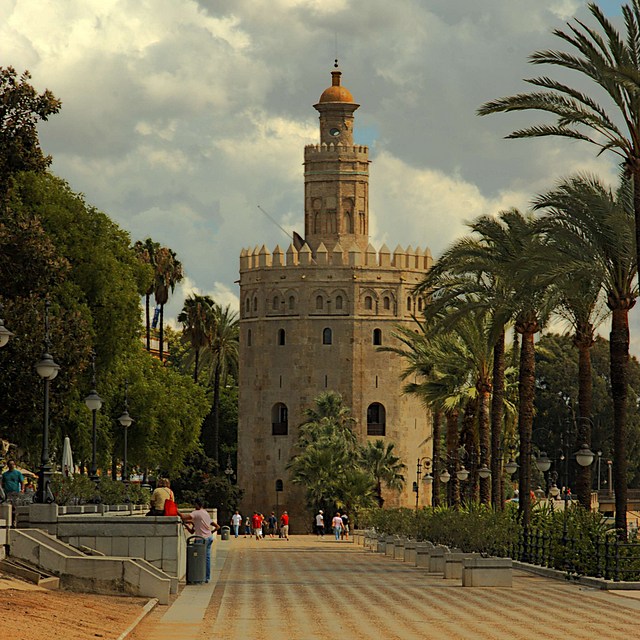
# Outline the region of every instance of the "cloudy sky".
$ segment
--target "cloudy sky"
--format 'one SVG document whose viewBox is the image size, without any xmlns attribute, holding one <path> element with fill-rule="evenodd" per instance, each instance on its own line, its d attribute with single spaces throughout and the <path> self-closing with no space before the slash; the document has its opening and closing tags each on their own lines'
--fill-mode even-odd
<svg viewBox="0 0 640 640">
<path fill-rule="evenodd" d="M 41 145 L 54 159 L 52 170 L 131 233 L 132 241 L 149 237 L 176 250 L 188 276 L 174 297 L 168 312 L 175 315 L 189 292 L 209 293 L 219 302 L 237 305 L 238 256 L 242 247 L 288 245 L 286 235 L 258 209 L 258 205 L 288 230 L 303 231 L 303 147 L 318 140 L 317 113 L 312 106 L 328 85 L 336 51 L 345 84 L 361 106 L 356 113 L 355 141 L 371 146 L 370 209 L 373 244 L 428 246 L 435 257 L 465 230 L 465 221 L 512 206 L 525 208 L 531 197 L 577 169 L 594 172 L 613 182 L 617 172 L 611 157 L 597 159 L 589 146 L 564 140 L 506 141 L 502 137 L 521 124 L 533 122 L 533 114 L 475 116 L 475 110 L 485 101 L 525 89 L 522 79 L 542 72 L 526 62 L 533 50 L 562 46 L 550 32 L 574 17 L 589 20 L 585 0 L 179 0 L 1 0 L 0 5 L 0 65 L 30 70 L 37 90 L 51 89 L 63 102 L 62 112 L 41 127 Z M 620 2 L 601 0 L 600 5 L 611 17 L 619 15 Z"/>
</svg>

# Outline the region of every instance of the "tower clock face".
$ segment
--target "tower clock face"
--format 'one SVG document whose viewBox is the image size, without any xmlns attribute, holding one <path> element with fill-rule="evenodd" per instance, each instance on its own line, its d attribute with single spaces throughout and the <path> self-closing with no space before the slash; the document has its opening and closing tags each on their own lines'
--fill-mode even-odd
<svg viewBox="0 0 640 640">
<path fill-rule="evenodd" d="M 340 135 L 340 131 L 339 129 L 334 127 L 329 130 L 329 134 L 334 137 L 336 137 Z"/>
</svg>

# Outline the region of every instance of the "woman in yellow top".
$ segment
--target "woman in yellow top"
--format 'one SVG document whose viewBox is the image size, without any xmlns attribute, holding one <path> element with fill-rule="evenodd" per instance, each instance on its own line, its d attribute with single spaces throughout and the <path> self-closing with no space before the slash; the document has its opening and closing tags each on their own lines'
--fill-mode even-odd
<svg viewBox="0 0 640 640">
<path fill-rule="evenodd" d="M 170 483 L 168 479 L 162 479 L 158 479 L 157 488 L 153 491 L 150 502 L 150 511 L 145 515 L 152 516 L 159 516 L 164 515 L 164 504 L 167 499 L 174 500 L 174 495 L 170 487 Z"/>
</svg>

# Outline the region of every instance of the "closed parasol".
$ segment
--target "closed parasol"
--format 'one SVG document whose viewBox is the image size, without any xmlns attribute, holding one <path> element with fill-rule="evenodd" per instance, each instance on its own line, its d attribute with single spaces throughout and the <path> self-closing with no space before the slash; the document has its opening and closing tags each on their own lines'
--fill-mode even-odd
<svg viewBox="0 0 640 640">
<path fill-rule="evenodd" d="M 62 471 L 65 476 L 69 476 L 73 475 L 74 471 L 74 466 L 70 439 L 68 436 L 64 438 L 62 458 Z"/>
</svg>

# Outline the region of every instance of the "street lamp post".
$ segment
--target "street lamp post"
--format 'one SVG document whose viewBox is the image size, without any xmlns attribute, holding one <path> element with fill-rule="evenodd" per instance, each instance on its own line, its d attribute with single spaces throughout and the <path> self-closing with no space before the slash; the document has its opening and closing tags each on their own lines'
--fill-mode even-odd
<svg viewBox="0 0 640 640">
<path fill-rule="evenodd" d="M 122 471 L 122 482 L 128 485 L 127 466 L 127 437 L 128 429 L 134 421 L 129 414 L 128 409 L 128 381 L 125 381 L 125 395 L 124 410 L 118 419 L 119 422 L 124 429 L 124 451 Z"/>
<path fill-rule="evenodd" d="M 5 346 L 8 342 L 15 334 L 8 330 L 4 325 L 4 320 L 2 319 L 3 311 L 4 306 L 0 302 L 0 348 Z"/>
<path fill-rule="evenodd" d="M 97 473 L 97 412 L 102 406 L 102 400 L 96 390 L 95 354 L 93 351 L 91 359 L 92 371 L 92 389 L 84 401 L 89 410 L 92 412 L 92 456 L 90 472 L 90 478 L 97 486 L 99 479 Z"/>
<path fill-rule="evenodd" d="M 431 458 L 428 457 L 418 458 L 416 470 L 416 480 L 413 484 L 413 490 L 416 494 L 415 508 L 417 513 L 419 506 L 420 480 L 423 474 L 423 466 L 425 470 L 425 473 L 423 481 L 428 485 L 433 482 L 433 478 L 430 473 L 432 462 Z"/>
<path fill-rule="evenodd" d="M 227 477 L 229 483 L 231 483 L 231 478 L 234 472 L 234 470 L 232 466 L 231 461 L 230 455 L 228 455 L 226 467 L 224 471 L 224 472 Z"/>
<path fill-rule="evenodd" d="M 47 298 L 45 302 L 45 323 L 44 352 L 40 361 L 35 364 L 36 371 L 44 381 L 43 432 L 41 463 L 38 476 L 38 486 L 35 501 L 39 503 L 53 503 L 53 496 L 50 491 L 51 467 L 49 463 L 49 384 L 58 374 L 60 367 L 53 359 L 49 352 L 50 348 L 49 331 L 49 312 L 50 302 Z"/>
</svg>

